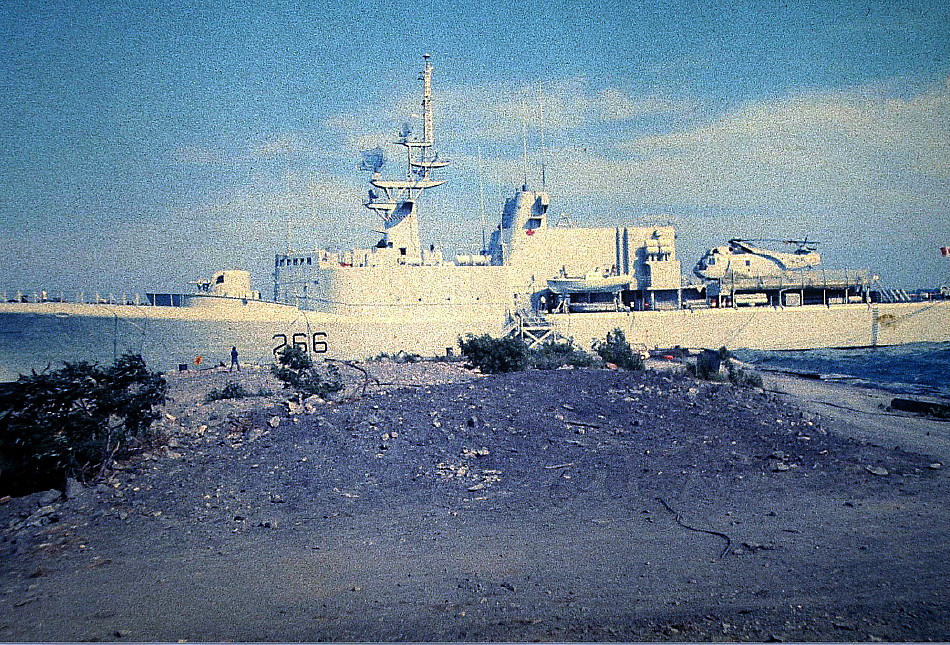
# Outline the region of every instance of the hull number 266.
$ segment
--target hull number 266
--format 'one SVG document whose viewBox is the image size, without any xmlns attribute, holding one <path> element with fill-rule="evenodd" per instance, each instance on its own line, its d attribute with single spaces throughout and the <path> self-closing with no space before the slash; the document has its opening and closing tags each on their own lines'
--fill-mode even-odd
<svg viewBox="0 0 950 645">
<path fill-rule="evenodd" d="M 296 333 L 290 336 L 288 341 L 288 334 L 277 334 L 273 335 L 273 340 L 280 342 L 272 349 L 275 355 L 288 345 L 299 348 L 303 352 L 311 352 L 315 354 L 322 354 L 328 351 L 327 332 L 316 332 L 311 334 L 303 333 Z"/>
</svg>

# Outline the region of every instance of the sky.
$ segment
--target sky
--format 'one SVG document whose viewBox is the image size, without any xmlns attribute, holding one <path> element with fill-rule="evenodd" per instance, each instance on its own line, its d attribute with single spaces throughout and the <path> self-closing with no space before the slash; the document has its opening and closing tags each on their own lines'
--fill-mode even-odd
<svg viewBox="0 0 950 645">
<path fill-rule="evenodd" d="M 383 2 L 116 2 L 4 0 L 0 10 L 0 290 L 181 291 L 220 268 L 248 268 L 258 289 L 270 294 L 274 253 L 286 249 L 367 247 L 378 241 L 379 217 L 361 206 L 369 176 L 357 168 L 360 150 L 381 145 L 393 159 L 384 171 L 397 178 L 403 170 L 392 142 L 404 122 L 420 133 L 422 53 L 432 54 L 437 149 L 453 163 L 439 173 L 449 183 L 428 193 L 422 208 L 422 242 L 441 244 L 447 255 L 479 250 L 483 217 L 494 228 L 504 201 L 523 181 L 540 190 L 543 162 L 552 215 L 580 225 L 676 225 L 677 252 L 687 272 L 706 249 L 733 237 L 817 240 L 827 267 L 871 268 L 888 287 L 931 287 L 950 280 L 950 262 L 938 250 L 950 244 L 950 4 L 942 0 L 861 2 L 559 2 L 434 2 L 394 0 Z M 522 162 L 522 121 L 529 154 Z"/>
</svg>

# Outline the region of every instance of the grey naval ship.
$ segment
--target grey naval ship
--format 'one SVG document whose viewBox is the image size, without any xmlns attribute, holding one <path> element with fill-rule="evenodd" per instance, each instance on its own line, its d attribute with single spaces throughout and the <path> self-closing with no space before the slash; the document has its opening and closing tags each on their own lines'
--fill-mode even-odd
<svg viewBox="0 0 950 645">
<path fill-rule="evenodd" d="M 550 195 L 524 185 L 505 202 L 499 222 L 479 253 L 446 258 L 438 247 L 420 242 L 419 205 L 425 193 L 445 183 L 438 176 L 449 163 L 436 154 L 432 104 L 432 63 L 426 54 L 422 75 L 422 135 L 403 130 L 396 142 L 405 149 L 406 171 L 402 178 L 383 178 L 381 159 L 363 157 L 372 185 L 364 205 L 383 219 L 382 238 L 372 246 L 344 251 L 288 251 L 275 255 L 273 295 L 269 300 L 253 289 L 248 271 L 219 271 L 208 280 L 197 282 L 194 293 L 92 298 L 6 292 L 0 307 L 0 381 L 65 360 L 105 361 L 126 350 L 140 352 L 153 367 L 166 370 L 225 361 L 233 344 L 245 361 L 269 362 L 283 346 L 294 345 L 325 358 L 358 359 L 403 351 L 432 357 L 456 351 L 459 337 L 466 334 L 517 335 L 532 345 L 552 339 L 569 339 L 586 348 L 615 328 L 623 329 L 629 341 L 647 349 L 676 347 L 699 348 L 802 349 L 833 347 L 861 347 L 950 340 L 950 296 L 946 289 L 914 294 L 882 289 L 867 270 L 825 270 L 813 245 L 804 240 L 778 252 L 760 245 L 762 241 L 733 239 L 708 251 L 685 278 L 675 248 L 676 233 L 672 226 L 619 226 L 588 228 L 550 221 Z"/>
</svg>

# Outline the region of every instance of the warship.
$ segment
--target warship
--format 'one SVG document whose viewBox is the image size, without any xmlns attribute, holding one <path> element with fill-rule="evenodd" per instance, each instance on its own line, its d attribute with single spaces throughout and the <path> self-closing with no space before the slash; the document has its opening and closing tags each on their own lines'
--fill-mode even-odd
<svg viewBox="0 0 950 645">
<path fill-rule="evenodd" d="M 248 271 L 227 270 L 195 283 L 194 293 L 66 298 L 64 294 L 5 292 L 0 305 L 0 381 L 65 360 L 102 361 L 126 350 L 141 353 L 151 365 L 164 369 L 213 366 L 236 346 L 245 361 L 272 362 L 274 354 L 289 344 L 323 358 L 358 359 L 400 352 L 431 356 L 453 354 L 465 334 L 516 335 L 530 345 L 561 339 L 587 347 L 614 329 L 622 329 L 629 341 L 649 350 L 658 348 L 803 349 L 834 347 L 868 347 L 950 339 L 950 296 L 945 289 L 914 293 L 882 289 L 868 270 L 825 270 L 813 242 L 785 240 L 794 250 L 777 251 L 755 245 L 763 241 L 735 239 L 709 250 L 696 264 L 692 276 L 684 276 L 676 252 L 676 230 L 671 226 L 579 227 L 549 218 L 550 195 L 524 185 L 505 201 L 499 222 L 479 253 L 445 258 L 440 248 L 420 242 L 419 216 L 424 194 L 446 182 L 437 176 L 451 163 L 435 152 L 431 59 L 425 54 L 422 75 L 422 136 L 403 129 L 395 142 L 405 150 L 405 173 L 399 178 L 383 178 L 381 154 L 365 154 L 362 166 L 372 176 L 364 206 L 382 218 L 382 237 L 372 246 L 344 251 L 287 251 L 275 254 L 272 299 L 265 299 L 252 286 Z"/>
</svg>

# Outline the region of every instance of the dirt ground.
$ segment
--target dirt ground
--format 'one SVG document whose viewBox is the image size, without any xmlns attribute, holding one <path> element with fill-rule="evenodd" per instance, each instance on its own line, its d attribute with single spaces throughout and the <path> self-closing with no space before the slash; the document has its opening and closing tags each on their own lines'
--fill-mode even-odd
<svg viewBox="0 0 950 645">
<path fill-rule="evenodd" d="M 950 424 L 886 412 L 884 395 L 784 377 L 768 377 L 764 391 L 700 382 L 676 373 L 564 370 L 481 377 L 452 364 L 425 363 L 413 365 L 371 364 L 372 380 L 352 371 L 352 385 L 340 401 L 289 408 L 283 395 L 203 404 L 205 392 L 236 380 L 250 389 L 279 389 L 262 370 L 171 378 L 171 397 L 159 426 L 171 439 L 168 447 L 119 466 L 108 481 L 93 487 L 74 486 L 66 503 L 45 492 L 0 505 L 0 641 L 55 640 L 169 641 L 612 640 L 788 641 L 950 640 L 950 488 L 945 464 L 950 453 Z"/>
</svg>

